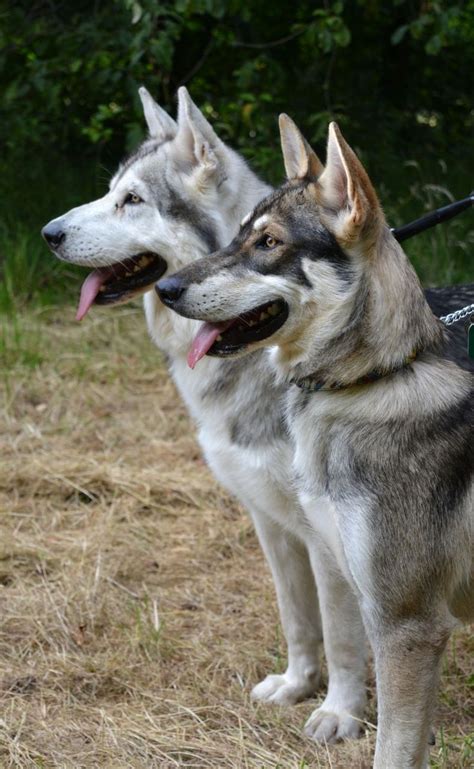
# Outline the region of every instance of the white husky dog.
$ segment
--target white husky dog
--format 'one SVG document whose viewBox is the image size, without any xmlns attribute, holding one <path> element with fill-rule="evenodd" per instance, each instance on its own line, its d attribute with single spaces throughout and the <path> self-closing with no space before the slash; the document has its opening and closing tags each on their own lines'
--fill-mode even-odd
<svg viewBox="0 0 474 769">
<path fill-rule="evenodd" d="M 72 210 L 48 223 L 42 233 L 55 254 L 65 261 L 94 268 L 82 288 L 77 318 L 83 318 L 93 303 L 116 303 L 150 288 L 165 271 L 171 273 L 230 241 L 244 216 L 271 190 L 252 172 L 241 158 L 221 141 L 183 87 L 180 92 L 177 124 L 142 87 L 140 92 L 150 136 L 120 168 L 110 183 L 110 191 L 102 198 Z M 190 371 L 185 358 L 198 323 L 180 317 L 164 307 L 153 290 L 145 294 L 144 305 L 149 332 L 154 342 L 166 355 L 171 374 L 199 429 L 199 440 L 207 461 L 220 482 L 249 510 L 275 582 L 282 624 L 288 647 L 288 665 L 285 674 L 268 676 L 252 690 L 253 697 L 287 705 L 312 695 L 319 683 L 322 636 L 316 586 L 304 541 L 305 533 L 295 522 L 301 519 L 296 497 L 290 489 L 291 449 L 282 413 L 285 388 L 277 385 L 263 351 L 244 362 L 207 357 L 199 373 Z"/>
<path fill-rule="evenodd" d="M 74 209 L 47 224 L 42 233 L 55 254 L 63 260 L 93 268 L 82 289 L 77 318 L 82 318 L 94 303 L 104 304 L 124 301 L 146 290 L 144 301 L 147 324 L 152 339 L 166 355 L 172 376 L 199 429 L 199 440 L 207 460 L 217 478 L 249 510 L 274 578 L 284 634 L 288 645 L 288 665 L 285 674 L 269 675 L 252 689 L 253 698 L 289 705 L 313 694 L 319 683 L 322 635 L 316 586 L 306 544 L 307 534 L 290 475 L 292 452 L 283 417 L 286 386 L 277 384 L 264 351 L 258 350 L 244 360 L 204 357 L 197 372 L 190 371 L 186 361 L 187 351 L 199 324 L 169 311 L 149 289 L 164 272 L 172 273 L 229 242 L 238 230 L 240 221 L 270 190 L 217 135 L 184 89 L 180 88 L 177 124 L 142 87 L 140 92 L 150 136 L 120 168 L 112 180 L 109 192 L 100 199 Z M 317 718 L 309 719 L 306 732 L 314 738 L 330 741 L 357 735 L 360 725 L 349 718 L 334 718 L 346 708 L 347 668 L 331 663 L 329 691 Z M 348 607 L 335 607 L 335 623 L 351 623 Z M 449 311 L 451 296 L 432 294 L 431 300 L 446 299 L 442 310 Z M 462 300 L 458 292 L 452 300 L 457 308 Z"/>
</svg>

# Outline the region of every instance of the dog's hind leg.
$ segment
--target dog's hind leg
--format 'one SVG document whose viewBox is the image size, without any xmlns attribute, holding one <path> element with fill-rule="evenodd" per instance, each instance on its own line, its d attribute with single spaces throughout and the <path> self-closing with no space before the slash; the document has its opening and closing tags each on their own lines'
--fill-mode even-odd
<svg viewBox="0 0 474 769">
<path fill-rule="evenodd" d="M 335 559 L 329 549 L 319 540 L 315 538 L 311 548 L 311 558 L 317 581 L 323 627 L 325 653 L 328 667 L 328 692 L 322 704 L 312 713 L 305 726 L 305 733 L 314 740 L 331 743 L 346 739 L 359 737 L 362 729 L 362 723 L 366 702 L 366 682 L 368 646 L 357 599 L 351 587 L 341 572 Z"/>
<path fill-rule="evenodd" d="M 441 656 L 445 648 L 450 631 L 449 622 L 438 618 L 410 618 L 403 621 L 381 624 L 379 618 L 376 632 L 370 631 L 370 618 L 367 624 L 374 651 L 377 680 L 378 708 L 378 730 L 374 769 L 427 769 L 429 761 L 429 749 L 430 727 L 435 702 Z"/>
<path fill-rule="evenodd" d="M 252 689 L 252 698 L 282 705 L 292 704 L 311 696 L 318 687 L 320 676 L 320 662 L 322 642 L 322 634 L 317 591 L 307 549 L 303 543 L 264 513 L 260 512 L 252 515 L 261 545 L 271 569 L 275 585 L 283 630 L 288 645 L 288 665 L 285 673 L 269 675 Z"/>
</svg>

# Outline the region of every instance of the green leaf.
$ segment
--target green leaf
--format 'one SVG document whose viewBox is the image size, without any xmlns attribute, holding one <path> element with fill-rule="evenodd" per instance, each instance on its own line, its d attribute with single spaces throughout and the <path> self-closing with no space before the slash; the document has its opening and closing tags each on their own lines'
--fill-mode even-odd
<svg viewBox="0 0 474 769">
<path fill-rule="evenodd" d="M 140 20 L 142 16 L 143 12 L 143 9 L 139 2 L 134 2 L 132 6 L 132 25 L 133 25 L 137 24 Z"/>
<path fill-rule="evenodd" d="M 351 38 L 351 34 L 348 28 L 344 26 L 338 32 L 334 34 L 334 39 L 340 47 L 345 47 L 350 44 Z"/>
<path fill-rule="evenodd" d="M 408 25 L 406 24 L 397 28 L 397 30 L 393 33 L 391 37 L 391 41 L 392 45 L 398 45 L 402 41 L 406 34 L 408 30 Z"/>
<path fill-rule="evenodd" d="M 430 55 L 437 55 L 443 47 L 443 42 L 440 35 L 435 35 L 426 43 L 425 48 L 426 52 Z"/>
</svg>

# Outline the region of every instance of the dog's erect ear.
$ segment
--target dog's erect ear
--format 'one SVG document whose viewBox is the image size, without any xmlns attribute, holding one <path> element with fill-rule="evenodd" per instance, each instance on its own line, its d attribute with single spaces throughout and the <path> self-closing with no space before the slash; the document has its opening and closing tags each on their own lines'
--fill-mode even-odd
<svg viewBox="0 0 474 769">
<path fill-rule="evenodd" d="M 292 119 L 284 113 L 279 116 L 279 123 L 281 143 L 285 169 L 288 180 L 317 179 L 325 169 L 323 165 L 302 134 Z"/>
<path fill-rule="evenodd" d="M 199 164 L 209 172 L 216 170 L 224 154 L 224 145 L 202 113 L 192 100 L 186 88 L 182 86 L 178 91 L 178 131 L 177 140 L 183 153 L 194 165 Z"/>
<path fill-rule="evenodd" d="M 344 139 L 337 124 L 333 122 L 329 127 L 326 169 L 319 180 L 319 184 L 323 205 L 337 212 L 341 234 L 353 238 L 365 225 L 374 223 L 382 218 L 382 211 L 375 191 L 365 170 L 357 156 Z"/>
<path fill-rule="evenodd" d="M 145 119 L 148 127 L 150 138 L 162 141 L 173 138 L 176 135 L 178 128 L 177 124 L 165 110 L 160 107 L 152 97 L 146 88 L 142 86 L 138 91 L 143 107 Z"/>
</svg>

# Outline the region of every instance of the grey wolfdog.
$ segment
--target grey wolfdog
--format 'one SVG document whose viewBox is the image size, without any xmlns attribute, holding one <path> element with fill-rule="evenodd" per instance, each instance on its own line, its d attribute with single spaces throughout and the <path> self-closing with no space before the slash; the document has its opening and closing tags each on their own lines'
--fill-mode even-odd
<svg viewBox="0 0 474 769">
<path fill-rule="evenodd" d="M 428 763 L 428 742 L 441 656 L 453 627 L 474 615 L 474 509 L 473 376 L 442 356 L 444 329 L 430 309 L 417 278 L 402 249 L 390 232 L 368 175 L 334 123 L 330 126 L 325 170 L 291 120 L 283 115 L 279 124 L 288 183 L 255 208 L 230 246 L 159 282 L 158 289 L 163 301 L 182 315 L 204 321 L 191 347 L 192 364 L 210 350 L 214 356 L 253 354 L 255 349 L 271 345 L 270 359 L 280 381 L 287 382 L 286 418 L 294 445 L 293 478 L 303 513 L 296 530 L 306 529 L 306 542 L 317 580 L 330 680 L 327 701 L 309 718 L 316 731 L 331 738 L 342 722 L 345 735 L 364 716 L 366 667 L 365 632 L 371 643 L 375 660 L 379 711 L 375 769 L 425 768 Z"/>
<path fill-rule="evenodd" d="M 178 123 L 156 104 L 145 89 L 140 90 L 150 136 L 117 171 L 104 198 L 74 209 L 47 224 L 42 233 L 58 258 L 95 268 L 83 285 L 78 315 L 82 318 L 93 304 L 111 304 L 124 301 L 146 290 L 145 309 L 149 331 L 156 344 L 166 353 L 171 373 L 199 429 L 199 439 L 207 460 L 217 477 L 250 511 L 274 578 L 284 633 L 288 644 L 288 667 L 284 675 L 270 675 L 253 689 L 253 697 L 283 704 L 292 703 L 312 694 L 318 685 L 322 636 L 315 583 L 306 542 L 306 527 L 299 527 L 302 513 L 290 479 L 292 449 L 282 414 L 288 385 L 277 383 L 266 354 L 258 350 L 244 361 L 206 357 L 195 374 L 186 367 L 186 352 L 199 325 L 167 311 L 150 288 L 161 274 L 172 272 L 228 242 L 236 234 L 241 218 L 271 190 L 254 175 L 241 158 L 220 140 L 184 88 L 179 91 Z M 474 287 L 429 290 L 429 300 L 438 315 L 473 301 Z M 333 739 L 355 733 L 354 723 L 347 732 L 342 723 L 333 733 Z M 319 731 L 311 721 L 307 729 L 314 738 L 327 738 L 327 730 Z M 459 357 L 463 355 L 464 339 L 450 348 Z"/>
</svg>

